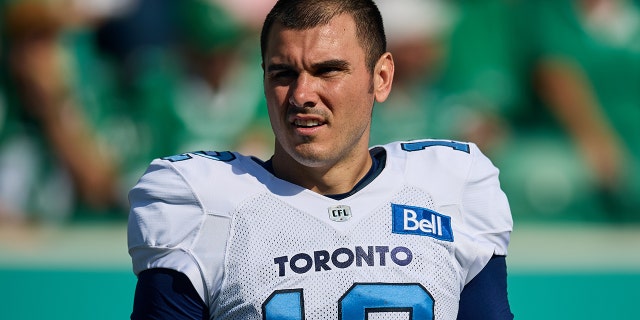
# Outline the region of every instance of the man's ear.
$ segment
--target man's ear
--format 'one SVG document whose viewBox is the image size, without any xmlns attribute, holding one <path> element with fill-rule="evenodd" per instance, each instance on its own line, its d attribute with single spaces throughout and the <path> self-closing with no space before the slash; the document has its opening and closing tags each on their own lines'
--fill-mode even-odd
<svg viewBox="0 0 640 320">
<path fill-rule="evenodd" d="M 392 87 L 394 72 L 394 62 L 391 53 L 387 52 L 381 56 L 376 64 L 374 71 L 373 80 L 374 87 L 373 87 L 375 99 L 379 104 L 385 101 L 390 93 Z"/>
</svg>

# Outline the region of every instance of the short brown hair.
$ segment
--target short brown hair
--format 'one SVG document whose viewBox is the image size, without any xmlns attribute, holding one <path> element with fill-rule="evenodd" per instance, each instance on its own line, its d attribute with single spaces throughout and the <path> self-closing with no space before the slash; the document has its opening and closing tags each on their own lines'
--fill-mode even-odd
<svg viewBox="0 0 640 320">
<path fill-rule="evenodd" d="M 345 13 L 352 16 L 356 25 L 356 35 L 361 46 L 365 50 L 367 67 L 372 71 L 377 61 L 386 51 L 386 38 L 381 15 L 375 3 L 371 0 L 279 0 L 267 15 L 261 33 L 261 47 L 262 59 L 264 59 L 269 35 L 273 25 L 277 23 L 288 29 L 303 30 L 327 24 L 335 17 Z"/>
</svg>

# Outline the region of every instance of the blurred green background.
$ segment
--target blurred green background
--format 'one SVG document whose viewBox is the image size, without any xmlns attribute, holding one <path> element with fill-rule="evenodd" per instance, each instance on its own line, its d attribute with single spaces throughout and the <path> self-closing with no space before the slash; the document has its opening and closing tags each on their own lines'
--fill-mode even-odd
<svg viewBox="0 0 640 320">
<path fill-rule="evenodd" d="M 265 159 L 272 155 L 273 141 L 263 95 L 258 36 L 262 21 L 274 0 L 126 0 L 116 1 L 0 0 L 0 319 L 128 319 L 136 281 L 126 249 L 127 194 L 153 158 L 197 150 L 235 150 Z M 371 144 L 418 138 L 458 139 L 477 143 L 500 170 L 501 185 L 509 199 L 515 223 L 509 255 L 509 294 L 515 319 L 637 319 L 640 279 L 640 0 L 378 0 L 396 66 L 393 91 L 388 100 L 373 109 Z"/>
</svg>

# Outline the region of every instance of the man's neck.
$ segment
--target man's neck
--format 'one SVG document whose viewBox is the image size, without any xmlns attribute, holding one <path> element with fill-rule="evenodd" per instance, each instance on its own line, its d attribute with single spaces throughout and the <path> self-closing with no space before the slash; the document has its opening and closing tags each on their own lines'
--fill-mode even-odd
<svg viewBox="0 0 640 320">
<path fill-rule="evenodd" d="M 350 183 L 341 185 L 340 187 L 327 187 L 326 181 L 336 181 L 330 179 L 332 176 L 317 168 L 311 168 L 305 167 L 301 171 L 293 171 L 289 166 L 286 171 L 289 175 L 293 175 L 295 179 L 288 179 L 283 175 L 278 175 L 274 167 L 273 158 L 261 165 L 277 177 L 318 193 L 338 200 L 343 199 L 355 193 L 359 190 L 363 188 L 376 178 L 384 168 L 386 161 L 386 153 L 384 149 L 379 148 L 370 151 L 368 158 L 367 165 L 360 168 L 365 169 L 354 178 Z M 319 175 L 320 179 L 311 179 Z M 324 184 L 324 188 L 316 187 Z M 352 168 L 347 169 L 356 172 Z M 339 172 L 333 174 L 339 174 Z M 299 174 L 294 173 L 299 172 Z M 321 181 L 321 183 L 316 182 Z"/>
<path fill-rule="evenodd" d="M 307 166 L 296 161 L 287 155 L 283 156 L 276 155 L 272 158 L 273 172 L 276 177 L 290 182 L 323 195 L 348 193 L 369 171 L 372 165 L 372 159 L 368 152 L 356 159 L 343 160 L 334 164 L 322 166 Z"/>
</svg>

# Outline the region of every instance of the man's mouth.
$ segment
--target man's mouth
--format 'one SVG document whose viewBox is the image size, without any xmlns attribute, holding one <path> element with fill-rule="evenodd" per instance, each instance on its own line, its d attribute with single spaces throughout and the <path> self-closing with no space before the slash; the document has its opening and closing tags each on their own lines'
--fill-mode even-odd
<svg viewBox="0 0 640 320">
<path fill-rule="evenodd" d="M 322 123 L 320 121 L 311 119 L 304 120 L 300 119 L 296 119 L 294 122 L 294 125 L 298 127 L 308 128 L 322 125 Z"/>
</svg>

